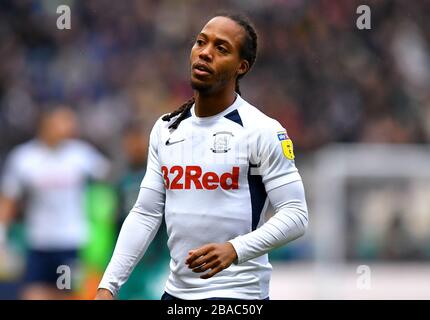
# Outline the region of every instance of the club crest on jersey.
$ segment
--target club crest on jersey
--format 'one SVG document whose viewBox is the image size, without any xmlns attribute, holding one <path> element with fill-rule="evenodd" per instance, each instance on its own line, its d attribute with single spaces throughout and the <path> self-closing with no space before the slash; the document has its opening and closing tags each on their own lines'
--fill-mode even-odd
<svg viewBox="0 0 430 320">
<path fill-rule="evenodd" d="M 230 132 L 224 131 L 220 131 L 222 132 L 217 132 L 213 134 L 214 138 L 213 147 L 211 148 L 212 152 L 217 153 L 224 153 L 228 152 L 231 148 L 229 147 L 229 143 L 232 136 L 233 138 L 233 134 Z"/>
<path fill-rule="evenodd" d="M 287 132 L 285 131 L 281 131 L 277 133 L 278 138 L 281 143 L 282 148 L 284 156 L 288 159 L 290 160 L 294 160 L 295 156 L 294 157 L 293 145 L 292 141 L 288 136 Z"/>
</svg>

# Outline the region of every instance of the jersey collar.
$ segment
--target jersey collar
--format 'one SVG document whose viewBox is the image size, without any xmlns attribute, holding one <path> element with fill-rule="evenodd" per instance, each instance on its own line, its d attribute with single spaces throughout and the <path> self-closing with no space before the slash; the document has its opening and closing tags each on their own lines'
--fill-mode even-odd
<svg viewBox="0 0 430 320">
<path fill-rule="evenodd" d="M 201 122 L 209 122 L 220 118 L 230 113 L 239 107 L 243 102 L 244 101 L 239 94 L 236 93 L 236 98 L 232 105 L 231 105 L 227 108 L 221 112 L 212 116 L 206 117 L 197 117 L 195 114 L 195 105 L 194 103 L 190 110 L 191 114 L 191 116 L 194 121 Z"/>
</svg>

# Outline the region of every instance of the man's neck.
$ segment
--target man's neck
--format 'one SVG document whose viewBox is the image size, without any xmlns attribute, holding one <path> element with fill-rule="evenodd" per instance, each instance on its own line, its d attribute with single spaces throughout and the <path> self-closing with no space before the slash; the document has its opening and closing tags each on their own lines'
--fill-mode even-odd
<svg viewBox="0 0 430 320">
<path fill-rule="evenodd" d="M 37 137 L 37 138 L 39 141 L 41 143 L 51 149 L 55 149 L 61 142 L 61 140 L 56 139 L 50 136 L 43 133 L 40 133 Z"/>
<path fill-rule="evenodd" d="M 214 94 L 203 94 L 196 90 L 194 95 L 195 99 L 195 115 L 198 117 L 207 117 L 215 115 L 223 111 L 233 104 L 236 98 L 236 93 L 230 90 L 225 92 L 218 92 Z"/>
</svg>

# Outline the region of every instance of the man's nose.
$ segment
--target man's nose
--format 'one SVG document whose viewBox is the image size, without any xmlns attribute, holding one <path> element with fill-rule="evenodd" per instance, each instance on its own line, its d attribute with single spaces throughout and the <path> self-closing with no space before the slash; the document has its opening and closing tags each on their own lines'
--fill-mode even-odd
<svg viewBox="0 0 430 320">
<path fill-rule="evenodd" d="M 211 61 L 212 59 L 212 54 L 211 50 L 210 45 L 206 45 L 204 49 L 203 47 L 199 54 L 199 58 L 205 61 Z"/>
</svg>

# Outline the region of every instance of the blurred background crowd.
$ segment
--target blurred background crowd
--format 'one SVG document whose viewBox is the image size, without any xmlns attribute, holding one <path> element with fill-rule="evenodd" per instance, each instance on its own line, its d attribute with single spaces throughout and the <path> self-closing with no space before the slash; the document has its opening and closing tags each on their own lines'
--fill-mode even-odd
<svg viewBox="0 0 430 320">
<path fill-rule="evenodd" d="M 371 30 L 358 30 L 356 25 L 358 1 L 308 1 L 302 0 L 236 1 L 126 1 L 108 2 L 101 0 L 80 1 L 66 0 L 59 1 L 5 0 L 0 3 L 0 127 L 1 133 L 0 154 L 4 154 L 14 145 L 32 135 L 38 110 L 45 102 L 54 100 L 69 104 L 78 111 L 82 122 L 82 134 L 112 156 L 122 129 L 130 119 L 138 119 L 149 128 L 158 116 L 175 108 L 190 97 L 188 56 L 194 37 L 207 18 L 222 9 L 243 11 L 249 15 L 259 31 L 259 57 L 254 69 L 242 83 L 243 91 L 246 98 L 286 125 L 298 150 L 313 150 L 333 141 L 406 142 L 427 142 L 429 138 L 430 93 L 429 19 L 430 4 L 425 1 L 406 2 L 377 0 L 371 2 Z M 56 27 L 56 7 L 61 4 L 69 4 L 72 14 L 72 29 L 60 31 Z"/>
<path fill-rule="evenodd" d="M 144 172 L 146 154 L 142 153 L 152 125 L 159 116 L 175 109 L 193 94 L 189 84 L 189 52 L 195 36 L 209 17 L 220 11 L 239 11 L 248 15 L 256 27 L 259 37 L 259 54 L 254 68 L 240 83 L 244 98 L 284 124 L 294 142 L 299 164 L 325 146 L 335 142 L 360 143 L 428 144 L 430 136 L 430 2 L 376 0 L 365 3 L 361 1 L 323 0 L 228 0 L 208 1 L 186 0 L 140 0 L 118 1 L 94 0 L 1 0 L 0 5 L 0 167 L 14 147 L 32 138 L 37 129 L 40 114 L 49 105 L 57 103 L 70 107 L 77 114 L 80 137 L 93 145 L 111 161 L 113 170 L 109 182 L 113 188 L 111 210 L 117 218 L 109 232 L 115 233 L 128 207 L 121 207 L 118 190 L 129 191 L 128 201 L 132 203 L 137 195 L 136 187 Z M 61 3 L 71 7 L 71 30 L 58 30 L 56 9 Z M 356 9 L 362 3 L 371 7 L 371 30 L 358 30 Z M 290 254 L 281 253 L 279 257 L 290 258 Z M 108 196 L 101 191 L 94 196 Z"/>
</svg>

